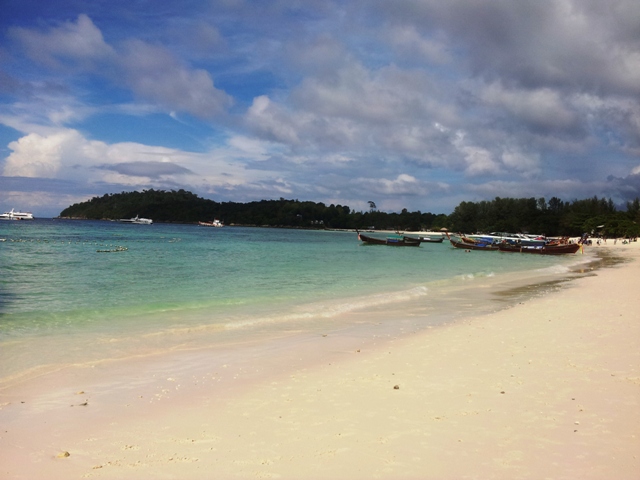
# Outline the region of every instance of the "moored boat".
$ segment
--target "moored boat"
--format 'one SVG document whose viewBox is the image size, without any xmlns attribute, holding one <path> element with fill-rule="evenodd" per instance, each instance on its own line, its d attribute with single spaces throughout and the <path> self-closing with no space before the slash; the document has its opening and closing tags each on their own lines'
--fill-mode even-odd
<svg viewBox="0 0 640 480">
<path fill-rule="evenodd" d="M 449 239 L 452 246 L 456 248 L 469 250 L 488 251 L 498 251 L 498 246 L 495 244 L 484 242 L 476 241 L 472 241 L 465 237 L 461 237 L 459 241 L 454 239 L 450 237 Z"/>
<path fill-rule="evenodd" d="M 214 219 L 213 221 L 209 222 L 204 222 L 200 221 L 199 220 L 198 225 L 202 226 L 211 227 L 222 227 L 225 225 L 218 219 Z"/>
<path fill-rule="evenodd" d="M 421 236 L 420 239 L 423 243 L 442 243 L 444 240 L 444 236 L 435 237 L 427 236 Z"/>
<path fill-rule="evenodd" d="M 6 212 L 0 215 L 0 220 L 34 220 L 33 214 L 29 212 L 16 212 L 13 208 L 10 212 Z"/>
<path fill-rule="evenodd" d="M 120 219 L 119 222 L 124 223 L 140 224 L 145 225 L 149 225 L 153 223 L 152 219 L 145 218 L 141 218 L 137 214 L 136 217 L 128 219 Z"/>
<path fill-rule="evenodd" d="M 504 242 L 512 244 L 518 244 L 536 246 L 543 246 L 547 241 L 544 235 L 532 235 L 515 233 L 497 232 L 492 232 L 488 234 L 475 234 L 467 235 L 467 237 L 472 239 L 496 244 Z"/>
<path fill-rule="evenodd" d="M 530 254 L 549 255 L 574 254 L 581 249 L 581 244 L 562 244 L 538 246 L 518 245 L 514 245 L 506 243 L 502 243 L 497 246 L 501 252 L 526 253 Z"/>
<path fill-rule="evenodd" d="M 409 236 L 400 235 L 388 237 L 384 239 L 368 236 L 358 232 L 358 239 L 367 244 L 379 245 L 398 246 L 409 246 L 416 247 L 420 246 L 422 240 L 418 238 L 409 237 Z"/>
<path fill-rule="evenodd" d="M 485 239 L 476 239 L 460 234 L 451 236 L 447 231 L 445 233 L 451 244 L 455 248 L 470 250 L 493 251 L 498 250 L 497 244 L 492 242 Z"/>
</svg>

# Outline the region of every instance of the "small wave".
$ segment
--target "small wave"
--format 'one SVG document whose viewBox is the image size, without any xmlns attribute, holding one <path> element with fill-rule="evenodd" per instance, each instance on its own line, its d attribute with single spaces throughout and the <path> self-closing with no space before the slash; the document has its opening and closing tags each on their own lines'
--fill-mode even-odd
<svg viewBox="0 0 640 480">
<path fill-rule="evenodd" d="M 556 264 L 554 265 L 538 269 L 535 271 L 543 274 L 553 274 L 555 275 L 568 273 L 571 269 L 568 265 Z"/>
<path fill-rule="evenodd" d="M 470 272 L 461 274 L 455 277 L 455 279 L 468 280 L 473 280 L 481 278 L 490 278 L 495 277 L 495 273 L 492 271 L 488 271 L 490 272 Z"/>
<path fill-rule="evenodd" d="M 229 322 L 224 325 L 227 330 L 245 328 L 262 324 L 291 322 L 318 319 L 328 319 L 366 308 L 377 307 L 411 300 L 428 295 L 428 288 L 424 286 L 418 286 L 407 290 L 395 292 L 387 292 L 353 298 L 340 302 L 318 302 L 295 307 L 294 311 L 282 314 L 274 314 L 262 317 L 256 317 Z"/>
</svg>

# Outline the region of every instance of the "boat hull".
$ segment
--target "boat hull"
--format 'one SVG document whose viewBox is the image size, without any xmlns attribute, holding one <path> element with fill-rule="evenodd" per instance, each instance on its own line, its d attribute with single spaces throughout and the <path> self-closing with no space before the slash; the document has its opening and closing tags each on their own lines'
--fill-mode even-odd
<svg viewBox="0 0 640 480">
<path fill-rule="evenodd" d="M 457 241 L 451 238 L 449 240 L 453 247 L 461 249 L 469 250 L 486 251 L 498 251 L 498 246 L 491 244 L 472 243 L 468 242 L 461 241 Z"/>
<path fill-rule="evenodd" d="M 575 254 L 582 246 L 578 244 L 564 244 L 540 247 L 521 246 L 506 244 L 500 244 L 498 249 L 502 252 L 521 253 L 544 255 L 552 255 Z"/>
<path fill-rule="evenodd" d="M 143 218 L 136 216 L 136 217 L 128 219 L 123 219 L 117 220 L 121 223 L 126 223 L 144 225 L 149 225 L 153 224 L 153 220 L 151 219 Z"/>
<path fill-rule="evenodd" d="M 416 247 L 420 246 L 422 240 L 404 236 L 396 239 L 394 238 L 381 239 L 364 235 L 359 233 L 358 236 L 359 239 L 366 244 L 377 245 L 382 245 L 402 247 Z"/>
<path fill-rule="evenodd" d="M 444 237 L 435 238 L 431 237 L 420 237 L 422 243 L 443 243 L 444 239 Z"/>
<path fill-rule="evenodd" d="M 13 208 L 10 212 L 6 212 L 0 215 L 0 220 L 16 221 L 19 220 L 34 220 L 33 214 L 29 212 L 15 212 Z"/>
</svg>

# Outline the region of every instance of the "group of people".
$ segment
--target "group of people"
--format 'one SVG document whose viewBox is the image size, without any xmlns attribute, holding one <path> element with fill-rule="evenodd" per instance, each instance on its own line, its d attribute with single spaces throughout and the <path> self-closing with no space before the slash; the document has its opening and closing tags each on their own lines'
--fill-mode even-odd
<svg viewBox="0 0 640 480">
<path fill-rule="evenodd" d="M 593 245 L 593 239 L 585 232 L 578 241 L 578 243 L 586 245 Z M 596 236 L 595 239 L 597 245 L 606 244 L 608 239 L 604 236 Z M 623 237 L 622 240 L 622 244 L 626 244 L 637 241 L 637 237 Z M 613 239 L 615 245 L 619 239 L 617 237 Z"/>
</svg>

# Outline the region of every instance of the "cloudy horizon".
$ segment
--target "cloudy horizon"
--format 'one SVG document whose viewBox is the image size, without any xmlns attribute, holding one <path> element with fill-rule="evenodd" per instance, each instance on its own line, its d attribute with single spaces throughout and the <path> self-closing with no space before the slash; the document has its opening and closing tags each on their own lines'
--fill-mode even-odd
<svg viewBox="0 0 640 480">
<path fill-rule="evenodd" d="M 493 0 L 301 1 L 197 0 L 177 2 L 135 0 L 102 2 L 7 0 L 2 4 L 0 61 L 0 208 L 30 210 L 40 217 L 54 216 L 71 204 L 109 193 L 147 189 L 184 189 L 216 201 L 246 202 L 282 198 L 346 205 L 365 211 L 372 200 L 380 210 L 449 213 L 462 201 L 491 200 L 496 197 L 558 197 L 566 201 L 596 196 L 610 198 L 620 206 L 640 195 L 640 2 L 629 0 Z"/>
</svg>

